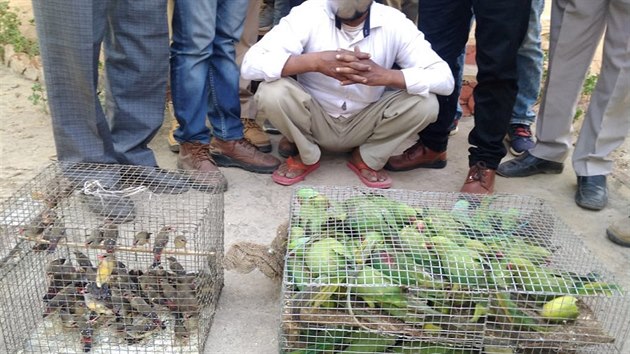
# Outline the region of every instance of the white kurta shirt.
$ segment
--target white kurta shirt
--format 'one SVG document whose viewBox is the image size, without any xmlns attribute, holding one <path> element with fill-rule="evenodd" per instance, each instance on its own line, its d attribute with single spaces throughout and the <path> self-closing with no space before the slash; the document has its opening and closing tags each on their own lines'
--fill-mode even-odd
<svg viewBox="0 0 630 354">
<path fill-rule="evenodd" d="M 241 74 L 244 79 L 271 81 L 281 78 L 281 73 L 288 58 L 293 55 L 333 50 L 340 48 L 351 50 L 358 46 L 362 52 L 370 53 L 371 60 L 385 68 L 391 68 L 395 63 L 399 66 L 404 76 L 407 93 L 426 96 L 430 93 L 448 95 L 453 91 L 454 82 L 449 66 L 431 48 L 430 44 L 412 22 L 400 11 L 378 3 L 373 3 L 370 11 L 369 28 L 352 38 L 336 27 L 334 14 L 328 9 L 327 0 L 310 0 L 296 7 L 256 44 L 247 51 L 242 64 Z M 316 72 L 308 72 L 297 76 L 298 80 L 312 97 L 320 103 L 327 113 L 334 117 L 348 117 L 376 101 L 383 95 L 385 87 L 358 84 L 342 86 L 338 80 Z"/>
</svg>

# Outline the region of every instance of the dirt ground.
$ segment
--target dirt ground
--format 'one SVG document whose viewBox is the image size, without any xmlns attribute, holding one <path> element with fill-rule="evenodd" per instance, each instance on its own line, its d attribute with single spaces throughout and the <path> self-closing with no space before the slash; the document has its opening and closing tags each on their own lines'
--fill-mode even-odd
<svg viewBox="0 0 630 354">
<path fill-rule="evenodd" d="M 497 178 L 497 190 L 502 193 L 529 195 L 544 199 L 575 232 L 576 242 L 580 242 L 598 258 L 606 271 L 614 275 L 625 288 L 630 288 L 630 250 L 615 246 L 605 239 L 605 229 L 611 221 L 630 214 L 630 139 L 626 139 L 626 143 L 615 152 L 615 171 L 609 180 L 610 200 L 608 208 L 599 212 L 586 211 L 576 206 L 572 198 L 576 186 L 575 175 L 569 163 L 562 174 L 551 176 L 535 176 L 523 179 Z M 258 272 L 246 275 L 226 273 L 225 286 L 219 302 L 217 313 L 206 347 L 206 353 L 278 353 L 281 297 L 280 284 L 267 279 Z M 33 105 L 28 98 L 32 93 L 33 82 L 13 73 L 7 67 L 0 65 L 0 201 L 8 196 L 50 162 L 56 159 L 49 117 L 39 105 Z M 269 243 L 275 235 L 275 228 L 288 217 L 292 189 L 274 184 L 268 175 L 256 175 L 232 168 L 221 169 L 229 182 L 229 189 L 225 196 L 225 248 L 238 241 Z M 467 171 L 467 133 L 472 127 L 472 118 L 462 120 L 460 133 L 453 137 L 449 146 L 449 164 L 444 170 L 414 171 L 392 174 L 395 189 L 451 192 L 459 189 Z M 324 155 L 321 168 L 310 176 L 305 183 L 315 185 L 334 185 L 345 186 L 360 185 L 359 181 L 345 166 L 346 156 Z M 167 123 L 151 145 L 162 168 L 175 168 L 176 155 L 168 150 L 165 138 Z M 22 7 L 30 5 L 30 0 L 11 0 Z M 279 137 L 273 136 L 274 147 Z"/>
</svg>

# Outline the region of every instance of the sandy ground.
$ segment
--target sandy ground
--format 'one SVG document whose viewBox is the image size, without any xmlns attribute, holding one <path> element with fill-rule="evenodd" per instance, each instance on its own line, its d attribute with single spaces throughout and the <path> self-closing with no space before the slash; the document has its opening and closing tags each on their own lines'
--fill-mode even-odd
<svg viewBox="0 0 630 354">
<path fill-rule="evenodd" d="M 628 215 L 630 211 L 630 139 L 626 139 L 626 143 L 615 152 L 615 171 L 609 180 L 610 200 L 608 208 L 599 212 L 586 211 L 576 206 L 572 198 L 576 185 L 574 173 L 569 164 L 562 174 L 550 176 L 535 176 L 523 179 L 497 179 L 497 191 L 504 193 L 530 195 L 544 199 L 575 232 L 576 241 L 581 242 L 598 258 L 606 270 L 615 276 L 626 288 L 630 288 L 630 250 L 617 247 L 605 239 L 605 230 L 611 220 Z M 226 273 L 225 286 L 219 302 L 216 316 L 206 347 L 206 353 L 278 353 L 281 296 L 279 283 L 272 282 L 258 272 L 245 275 Z M 55 153 L 49 116 L 43 112 L 41 106 L 35 106 L 27 99 L 32 93 L 32 82 L 14 74 L 0 64 L 0 200 L 4 199 L 23 183 L 29 180 L 42 168 L 55 159 Z M 230 185 L 225 197 L 225 248 L 236 242 L 245 241 L 268 243 L 274 237 L 276 226 L 288 218 L 290 200 L 292 189 L 274 184 L 268 175 L 257 175 L 231 168 L 222 169 Z M 459 189 L 467 171 L 467 133 L 472 127 L 472 119 L 462 120 L 460 133 L 452 138 L 449 148 L 449 164 L 444 170 L 424 170 L 393 174 L 394 188 L 401 189 L 451 192 Z M 360 185 L 359 181 L 345 166 L 346 156 L 332 156 L 324 155 L 320 169 L 309 176 L 306 183 L 316 185 Z M 162 167 L 175 168 L 176 155 L 169 151 L 165 141 L 166 125 L 151 144 Z M 25 31 L 34 33 L 32 24 L 28 24 L 30 0 L 11 0 L 12 6 L 21 9 Z M 278 136 L 271 139 L 277 143 Z"/>
</svg>

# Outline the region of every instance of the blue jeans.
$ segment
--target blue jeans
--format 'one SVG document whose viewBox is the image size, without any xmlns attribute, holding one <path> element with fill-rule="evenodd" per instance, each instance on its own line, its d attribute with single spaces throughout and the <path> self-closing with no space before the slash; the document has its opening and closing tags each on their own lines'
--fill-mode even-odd
<svg viewBox="0 0 630 354">
<path fill-rule="evenodd" d="M 248 0 L 177 0 L 175 4 L 172 24 L 173 30 L 171 49 L 171 84 L 173 105 L 179 127 L 173 136 L 180 142 L 197 141 L 208 144 L 210 131 L 206 124 L 207 116 L 212 127 L 212 135 L 222 140 L 237 140 L 243 138 L 243 126 L 240 119 L 239 84 L 240 72 L 235 60 L 235 46 L 241 35 L 248 6 Z"/>
<path fill-rule="evenodd" d="M 541 44 L 541 17 L 544 7 L 544 0 L 532 0 L 531 12 L 529 18 L 528 31 L 517 53 L 518 91 L 510 122 L 510 124 L 521 124 L 530 125 L 534 123 L 536 116 L 532 109 L 536 102 L 539 94 L 543 69 L 543 62 L 544 56 Z"/>
</svg>

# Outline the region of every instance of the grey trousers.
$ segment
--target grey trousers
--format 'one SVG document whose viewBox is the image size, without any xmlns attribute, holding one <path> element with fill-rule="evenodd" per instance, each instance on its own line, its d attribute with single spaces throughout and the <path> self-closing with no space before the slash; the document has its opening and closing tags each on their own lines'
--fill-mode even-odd
<svg viewBox="0 0 630 354">
<path fill-rule="evenodd" d="M 566 160 L 572 143 L 572 122 L 582 85 L 600 39 L 605 32 L 602 68 L 579 134 L 572 157 L 574 171 L 579 176 L 608 175 L 612 170 L 612 162 L 608 156 L 611 152 L 622 144 L 630 129 L 630 0 L 553 0 L 550 45 L 550 62 L 544 97 L 541 103 L 536 130 L 537 145 L 529 152 L 534 156 L 548 160 L 559 162 Z"/>
<path fill-rule="evenodd" d="M 261 113 L 289 140 L 296 144 L 302 161 L 308 165 L 316 163 L 321 158 L 321 150 L 344 152 L 360 146 L 361 159 L 372 169 L 381 170 L 394 151 L 406 140 L 414 136 L 428 125 L 436 120 L 439 108 L 436 96 L 432 94 L 425 98 L 402 91 L 387 91 L 380 100 L 368 106 L 361 111 L 345 119 L 337 119 L 327 114 L 318 102 L 311 97 L 296 80 L 288 77 L 275 81 L 261 83 L 255 95 L 255 99 Z"/>
<path fill-rule="evenodd" d="M 169 43 L 166 7 L 166 0 L 33 0 L 34 13 L 40 45 L 57 154 L 60 161 L 131 164 L 157 166 L 154 155 L 147 145 L 160 128 L 164 118 L 165 99 L 168 70 Z M 99 56 L 102 44 L 104 48 L 106 85 L 105 108 L 101 105 L 97 93 Z"/>
</svg>

